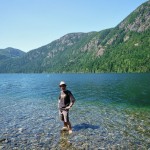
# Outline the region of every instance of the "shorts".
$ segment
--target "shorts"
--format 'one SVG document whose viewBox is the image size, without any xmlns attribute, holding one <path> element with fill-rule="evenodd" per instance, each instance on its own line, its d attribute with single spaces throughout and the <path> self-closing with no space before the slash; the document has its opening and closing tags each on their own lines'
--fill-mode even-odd
<svg viewBox="0 0 150 150">
<path fill-rule="evenodd" d="M 69 122 L 69 110 L 59 110 L 59 115 L 61 120 L 65 122 Z"/>
</svg>

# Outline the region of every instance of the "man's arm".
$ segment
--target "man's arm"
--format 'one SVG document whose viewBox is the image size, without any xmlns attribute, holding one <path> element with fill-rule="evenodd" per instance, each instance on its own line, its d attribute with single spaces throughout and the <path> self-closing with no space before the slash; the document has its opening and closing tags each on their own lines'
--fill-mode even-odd
<svg viewBox="0 0 150 150">
<path fill-rule="evenodd" d="M 58 109 L 59 107 L 60 101 L 60 97 L 59 95 L 58 102 Z"/>
<path fill-rule="evenodd" d="M 70 109 L 74 104 L 75 103 L 75 99 L 71 92 L 69 94 L 70 98 L 70 102 L 69 106 L 66 107 L 66 109 Z"/>
</svg>

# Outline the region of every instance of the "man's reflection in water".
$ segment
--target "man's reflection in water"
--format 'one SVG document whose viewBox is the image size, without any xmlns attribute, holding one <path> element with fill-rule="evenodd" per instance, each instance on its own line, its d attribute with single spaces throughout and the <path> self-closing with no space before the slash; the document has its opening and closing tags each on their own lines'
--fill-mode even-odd
<svg viewBox="0 0 150 150">
<path fill-rule="evenodd" d="M 60 139 L 59 146 L 60 150 L 70 150 L 68 149 L 74 150 L 78 150 L 72 146 L 72 143 L 70 143 L 69 138 L 69 134 L 68 130 L 64 131 L 60 131 Z"/>
</svg>

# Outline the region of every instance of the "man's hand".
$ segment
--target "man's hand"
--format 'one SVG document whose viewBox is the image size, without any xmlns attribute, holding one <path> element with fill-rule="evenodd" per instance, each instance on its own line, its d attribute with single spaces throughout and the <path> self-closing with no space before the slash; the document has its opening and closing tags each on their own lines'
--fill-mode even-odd
<svg viewBox="0 0 150 150">
<path fill-rule="evenodd" d="M 68 110 L 72 107 L 69 106 L 64 109 Z"/>
</svg>

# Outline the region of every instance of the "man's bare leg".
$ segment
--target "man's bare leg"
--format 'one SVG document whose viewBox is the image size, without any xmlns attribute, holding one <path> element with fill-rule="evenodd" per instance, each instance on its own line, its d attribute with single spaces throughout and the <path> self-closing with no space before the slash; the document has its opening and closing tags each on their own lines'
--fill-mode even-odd
<svg viewBox="0 0 150 150">
<path fill-rule="evenodd" d="M 64 122 L 64 127 L 68 128 L 68 123 L 66 122 Z"/>
<path fill-rule="evenodd" d="M 73 133 L 72 132 L 72 127 L 70 122 L 67 122 L 68 127 L 69 131 L 69 134 Z"/>
</svg>

